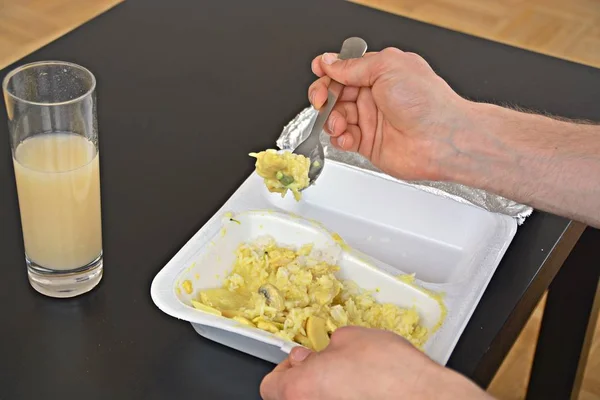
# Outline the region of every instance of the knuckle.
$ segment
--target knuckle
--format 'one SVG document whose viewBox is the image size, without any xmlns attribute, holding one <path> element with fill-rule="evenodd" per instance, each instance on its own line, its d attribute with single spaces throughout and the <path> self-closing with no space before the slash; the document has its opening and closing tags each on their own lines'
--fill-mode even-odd
<svg viewBox="0 0 600 400">
<path fill-rule="evenodd" d="M 310 97 L 314 98 L 314 97 L 319 91 L 326 90 L 327 88 L 326 84 L 323 79 L 322 77 L 311 84 L 309 87 L 308 94 L 309 92 L 309 99 Z"/>
<path fill-rule="evenodd" d="M 412 52 L 407 52 L 406 51 L 405 56 L 412 58 L 416 60 L 423 61 L 425 61 L 421 56 L 416 53 Z"/>
<path fill-rule="evenodd" d="M 418 54 L 412 52 L 408 52 L 404 54 L 413 62 L 417 64 L 418 66 L 423 67 L 430 69 L 431 68 L 429 64 L 423 57 Z"/>
<path fill-rule="evenodd" d="M 394 67 L 400 58 L 404 53 L 403 51 L 397 48 L 393 47 L 387 47 L 380 52 L 379 57 L 373 60 L 373 66 L 372 77 L 378 77 L 382 75 Z"/>
<path fill-rule="evenodd" d="M 387 47 L 381 51 L 382 55 L 386 56 L 387 57 L 393 57 L 404 54 L 405 53 L 401 50 L 395 47 Z"/>
<path fill-rule="evenodd" d="M 324 76 L 325 77 L 322 77 L 315 82 L 318 89 L 323 90 L 327 90 L 330 81 L 328 77 Z"/>
</svg>

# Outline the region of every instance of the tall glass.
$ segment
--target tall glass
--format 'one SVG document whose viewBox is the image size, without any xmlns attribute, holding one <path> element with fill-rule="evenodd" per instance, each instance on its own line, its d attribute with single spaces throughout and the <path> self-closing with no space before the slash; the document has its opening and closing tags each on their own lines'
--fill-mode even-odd
<svg viewBox="0 0 600 400">
<path fill-rule="evenodd" d="M 93 289 L 101 280 L 103 271 L 98 134 L 96 115 L 95 76 L 88 70 L 73 63 L 51 61 L 26 64 L 9 73 L 3 81 L 3 91 L 8 117 L 10 140 L 18 194 L 27 268 L 30 284 L 39 292 L 50 297 L 73 297 Z"/>
</svg>

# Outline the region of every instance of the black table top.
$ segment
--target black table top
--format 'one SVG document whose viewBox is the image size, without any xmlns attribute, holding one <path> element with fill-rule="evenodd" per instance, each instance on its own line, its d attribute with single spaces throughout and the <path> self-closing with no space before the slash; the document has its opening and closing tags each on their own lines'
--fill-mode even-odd
<svg viewBox="0 0 600 400">
<path fill-rule="evenodd" d="M 209 218 L 254 168 L 246 153 L 271 147 L 284 124 L 307 104 L 306 91 L 312 79 L 309 61 L 320 52 L 336 50 L 347 36 L 360 35 L 376 50 L 392 45 L 422 54 L 459 93 L 472 99 L 516 104 L 565 116 L 600 120 L 600 71 L 464 35 L 341 1 L 222 0 L 218 1 L 178 0 L 130 0 L 17 63 L 51 58 L 72 61 L 92 69 L 98 80 L 105 266 L 104 280 L 93 292 L 71 300 L 45 298 L 28 287 L 17 203 L 8 139 L 0 140 L 1 225 L 0 314 L 4 318 L 0 332 L 0 399 L 56 397 L 97 399 L 222 398 L 258 398 L 258 383 L 273 365 L 200 338 L 189 324 L 164 315 L 152 303 L 149 293 L 151 280 L 162 267 Z M 580 234 L 583 226 L 545 213 L 535 213 L 520 229 L 450 359 L 449 366 L 486 385 L 529 314 Z M 0 112 L 0 136 L 7 138 L 6 114 Z M 3 77 L 13 65 L 0 73 Z"/>
</svg>

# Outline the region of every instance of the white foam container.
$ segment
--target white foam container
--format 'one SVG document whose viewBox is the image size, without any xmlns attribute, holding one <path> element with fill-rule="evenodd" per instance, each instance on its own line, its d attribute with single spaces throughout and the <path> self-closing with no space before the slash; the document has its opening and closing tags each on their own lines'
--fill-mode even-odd
<svg viewBox="0 0 600 400">
<path fill-rule="evenodd" d="M 416 274 L 416 285 L 435 292 L 444 293 L 443 302 L 448 311 L 441 328 L 432 335 L 424 347 L 424 352 L 440 364 L 445 364 L 515 233 L 518 226 L 513 218 L 447 199 L 389 179 L 327 159 L 327 164 L 315 186 L 304 191 L 302 200 L 297 203 L 289 193 L 285 198 L 267 191 L 261 178 L 254 172 L 226 202 L 221 208 L 183 247 L 156 276 L 152 283 L 151 296 L 157 307 L 169 315 L 190 322 L 199 334 L 214 341 L 277 364 L 284 359 L 295 344 L 258 329 L 243 326 L 232 320 L 193 309 L 190 302 L 198 290 L 221 286 L 224 277 L 233 266 L 235 250 L 239 244 L 269 235 L 282 244 L 298 246 L 314 242 L 317 248 L 337 249 L 339 253 L 340 277 L 351 279 L 365 289 L 380 289 L 374 296 L 380 301 L 391 302 L 403 307 L 415 306 L 422 318 L 422 323 L 429 328 L 435 326 L 441 314 L 440 303 L 425 292 L 396 278 L 400 274 Z M 352 249 L 341 249 L 332 237 L 331 232 L 338 233 Z M 190 295 L 181 286 L 186 279 L 194 286 Z M 239 224 L 228 217 L 231 212 Z"/>
</svg>

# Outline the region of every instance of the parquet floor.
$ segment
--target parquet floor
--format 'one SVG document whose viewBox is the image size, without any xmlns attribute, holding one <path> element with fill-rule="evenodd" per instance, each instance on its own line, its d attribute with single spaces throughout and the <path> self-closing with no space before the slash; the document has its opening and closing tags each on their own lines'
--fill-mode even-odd
<svg viewBox="0 0 600 400">
<path fill-rule="evenodd" d="M 600 67 L 600 0 L 351 0 L 357 3 L 429 23 L 507 44 L 593 66 Z"/>
<path fill-rule="evenodd" d="M 352 0 L 358 3 L 462 32 L 600 68 L 600 0 Z M 0 0 L 0 69 L 61 36 L 74 28 L 114 6 L 122 0 Z M 543 308 L 538 306 L 498 373 L 489 390 L 493 395 L 503 400 L 523 399 Z M 600 326 L 599 322 L 589 359 L 579 400 L 600 400 Z"/>
<path fill-rule="evenodd" d="M 0 0 L 0 69 L 23 57 L 56 39 L 85 22 L 104 12 L 123 0 Z"/>
</svg>

